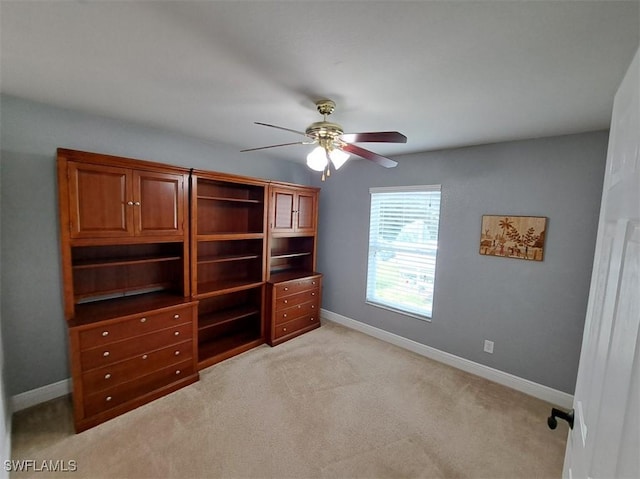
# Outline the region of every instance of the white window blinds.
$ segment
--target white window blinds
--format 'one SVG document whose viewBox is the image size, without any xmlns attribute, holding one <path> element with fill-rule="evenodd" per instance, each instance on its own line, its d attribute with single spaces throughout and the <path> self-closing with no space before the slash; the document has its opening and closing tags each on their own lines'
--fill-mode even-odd
<svg viewBox="0 0 640 479">
<path fill-rule="evenodd" d="M 366 299 L 369 303 L 423 318 L 432 318 L 440 209 L 440 185 L 381 188 L 370 188 L 371 200 L 367 287 Z"/>
</svg>

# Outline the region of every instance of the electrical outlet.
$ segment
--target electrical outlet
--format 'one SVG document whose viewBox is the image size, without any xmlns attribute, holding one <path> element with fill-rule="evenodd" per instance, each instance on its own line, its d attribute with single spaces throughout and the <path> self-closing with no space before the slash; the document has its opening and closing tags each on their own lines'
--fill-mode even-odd
<svg viewBox="0 0 640 479">
<path fill-rule="evenodd" d="M 494 343 L 493 341 L 485 340 L 484 343 L 484 352 L 486 352 L 492 354 L 493 352 L 494 347 Z"/>
</svg>

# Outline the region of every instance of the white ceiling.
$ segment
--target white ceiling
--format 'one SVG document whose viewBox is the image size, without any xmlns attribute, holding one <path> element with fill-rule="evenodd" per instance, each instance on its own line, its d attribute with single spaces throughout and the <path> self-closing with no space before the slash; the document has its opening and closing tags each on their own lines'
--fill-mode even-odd
<svg viewBox="0 0 640 479">
<path fill-rule="evenodd" d="M 312 101 L 327 96 L 338 103 L 330 120 L 342 124 L 346 132 L 399 130 L 408 137 L 407 145 L 361 145 L 388 156 L 459 146 L 605 129 L 609 124 L 613 95 L 640 41 L 640 2 L 534 1 L 432 1 L 265 1 L 101 2 L 86 0 L 71 2 L 2 1 L 0 5 L 1 33 L 1 91 L 7 94 L 180 132 L 209 141 L 226 143 L 241 149 L 299 140 L 298 135 L 252 124 L 259 121 L 299 130 L 320 119 Z M 309 146 L 290 146 L 246 155 L 272 154 L 287 159 L 302 160 Z"/>
</svg>

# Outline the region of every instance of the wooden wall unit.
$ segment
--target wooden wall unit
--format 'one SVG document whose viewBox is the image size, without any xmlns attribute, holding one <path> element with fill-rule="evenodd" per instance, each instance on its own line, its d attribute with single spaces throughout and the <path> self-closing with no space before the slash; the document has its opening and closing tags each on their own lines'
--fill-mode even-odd
<svg viewBox="0 0 640 479">
<path fill-rule="evenodd" d="M 75 428 L 79 432 L 197 380 L 195 319 L 198 303 L 190 299 L 188 223 L 188 170 L 155 163 L 71 150 L 58 149 L 59 206 L 65 313 L 69 328 Z"/>
<path fill-rule="evenodd" d="M 198 325 L 198 364 L 200 369 L 204 368 L 259 345 L 265 342 L 264 308 L 265 280 L 267 182 L 250 178 L 194 170 L 191 177 L 191 202 L 192 296 L 199 300 Z"/>
<path fill-rule="evenodd" d="M 283 183 L 271 183 L 269 189 L 270 207 L 269 216 L 267 304 L 267 340 L 270 345 L 274 346 L 320 326 L 319 316 L 321 297 L 322 275 L 316 272 L 317 222 L 317 210 L 319 189 Z"/>
<path fill-rule="evenodd" d="M 228 174 L 184 169 L 156 163 L 58 148 L 59 209 L 65 314 L 69 328 L 75 426 L 78 433 L 197 380 L 199 370 L 267 342 L 273 346 L 320 326 L 319 316 L 322 276 L 315 271 L 319 189 Z"/>
</svg>

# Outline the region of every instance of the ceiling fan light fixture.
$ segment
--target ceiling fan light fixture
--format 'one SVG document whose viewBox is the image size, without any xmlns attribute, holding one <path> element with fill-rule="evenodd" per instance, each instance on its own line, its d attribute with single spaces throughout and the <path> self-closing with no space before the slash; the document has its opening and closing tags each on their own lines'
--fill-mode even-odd
<svg viewBox="0 0 640 479">
<path fill-rule="evenodd" d="M 308 167 L 315 171 L 322 172 L 326 168 L 327 164 L 327 157 L 325 149 L 321 146 L 316 146 L 307 156 L 307 160 L 306 162 Z"/>
<path fill-rule="evenodd" d="M 337 171 L 350 157 L 350 155 L 342 150 L 338 149 L 334 149 L 329 152 L 329 156 L 331 161 Z"/>
</svg>

